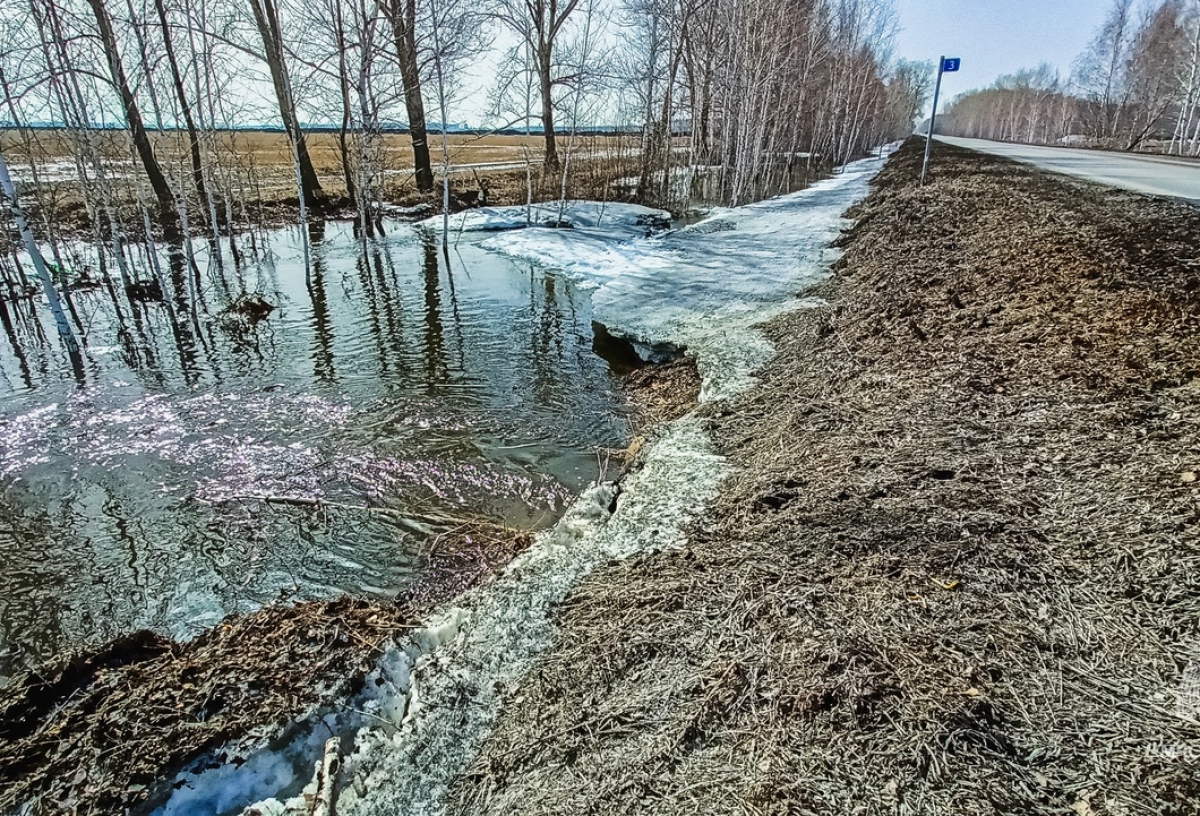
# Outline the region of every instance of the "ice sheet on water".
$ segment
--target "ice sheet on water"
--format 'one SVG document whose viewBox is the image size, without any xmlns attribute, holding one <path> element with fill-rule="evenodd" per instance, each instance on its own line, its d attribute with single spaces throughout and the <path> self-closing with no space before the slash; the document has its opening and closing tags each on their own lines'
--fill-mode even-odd
<svg viewBox="0 0 1200 816">
<path fill-rule="evenodd" d="M 728 468 L 694 416 L 671 423 L 647 448 L 643 467 L 626 478 L 613 512 L 614 485 L 599 484 L 582 493 L 556 527 L 538 536 L 533 546 L 492 581 L 460 598 L 458 607 L 444 613 L 381 656 L 361 695 L 333 712 L 315 716 L 287 751 L 287 768 L 310 767 L 320 742 L 333 729 L 353 748 L 346 762 L 338 813 L 344 816 L 442 814 L 449 784 L 469 765 L 497 716 L 502 698 L 512 692 L 553 637 L 553 610 L 585 575 L 613 558 L 684 544 L 684 528 L 714 495 Z M 644 339 L 688 344 L 700 360 L 707 397 L 727 396 L 748 385 L 753 370 L 772 353 L 770 345 L 752 326 L 769 316 L 799 303 L 792 295 L 825 273 L 828 241 L 837 234 L 843 211 L 866 193 L 866 184 L 882 164 L 877 160 L 852 164 L 840 175 L 803 192 L 738 209 L 715 212 L 697 224 L 654 239 L 637 234 L 636 220 L 645 213 L 617 207 L 608 226 L 594 204 L 595 225 L 571 229 L 525 229 L 486 238 L 485 247 L 554 267 L 593 287 L 595 311 L 610 327 Z M 178 792 L 197 814 L 222 812 L 206 803 L 250 802 L 270 791 L 285 799 L 305 781 L 273 759 L 252 757 L 236 770 L 223 769 L 178 780 Z M 259 813 L 284 812 L 284 802 L 273 798 L 261 804 Z M 157 813 L 181 812 L 174 799 Z M 585 224 L 587 208 L 577 208 L 572 216 Z M 494 216 L 475 214 L 478 224 Z"/>
<path fill-rule="evenodd" d="M 824 275 L 834 255 L 827 247 L 842 226 L 841 214 L 865 194 L 867 184 L 883 164 L 878 158 L 849 164 L 837 175 L 802 191 L 742 207 L 716 210 L 700 222 L 668 233 L 646 237 L 627 231 L 600 229 L 553 230 L 536 228 L 506 232 L 485 238 L 481 246 L 566 273 L 591 292 L 595 318 L 613 331 L 640 341 L 664 341 L 687 346 L 695 354 L 705 377 L 705 399 L 727 397 L 746 386 L 751 372 L 765 361 L 772 350 L 751 326 L 799 303 L 792 296 Z"/>
<path fill-rule="evenodd" d="M 492 232 L 518 230 L 531 226 L 543 227 L 548 224 L 558 226 L 565 222 L 574 231 L 601 231 L 604 236 L 631 238 L 645 235 L 648 228 L 666 223 L 671 216 L 666 211 L 630 204 L 584 201 L 534 203 L 529 209 L 524 206 L 486 207 L 467 210 L 450 216 L 449 226 L 451 233 L 470 232 Z M 421 222 L 425 227 L 441 230 L 442 216 L 434 216 Z"/>
</svg>

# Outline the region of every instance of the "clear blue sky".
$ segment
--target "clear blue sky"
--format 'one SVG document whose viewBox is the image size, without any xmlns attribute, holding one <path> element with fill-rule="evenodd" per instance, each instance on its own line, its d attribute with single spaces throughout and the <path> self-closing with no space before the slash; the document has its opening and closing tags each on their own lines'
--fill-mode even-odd
<svg viewBox="0 0 1200 816">
<path fill-rule="evenodd" d="M 1047 62 L 1059 69 L 1065 80 L 1069 74 L 1071 63 L 1089 42 L 1111 4 L 1111 0 L 896 0 L 902 30 L 898 39 L 898 55 L 907 59 L 936 61 L 940 55 L 962 57 L 962 72 L 945 75 L 942 91 L 944 101 L 964 91 L 989 85 L 1000 75 Z"/>
</svg>

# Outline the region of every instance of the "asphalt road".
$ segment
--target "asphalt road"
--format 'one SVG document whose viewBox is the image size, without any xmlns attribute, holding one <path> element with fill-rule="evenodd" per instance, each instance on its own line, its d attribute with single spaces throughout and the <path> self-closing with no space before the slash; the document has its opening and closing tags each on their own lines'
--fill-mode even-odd
<svg viewBox="0 0 1200 816">
<path fill-rule="evenodd" d="M 1181 158 L 1067 148 L 1032 146 L 953 137 L 937 136 L 936 140 L 1033 164 L 1046 170 L 1076 176 L 1095 182 L 1151 195 L 1179 198 L 1200 206 L 1200 161 Z M 934 151 L 936 162 L 936 143 Z"/>
</svg>

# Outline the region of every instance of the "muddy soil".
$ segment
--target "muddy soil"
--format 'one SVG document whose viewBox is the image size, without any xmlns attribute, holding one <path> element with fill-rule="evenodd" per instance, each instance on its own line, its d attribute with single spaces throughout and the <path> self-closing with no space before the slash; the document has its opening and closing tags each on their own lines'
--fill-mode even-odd
<svg viewBox="0 0 1200 816">
<path fill-rule="evenodd" d="M 938 145 L 930 184 L 917 185 L 922 144 L 914 139 L 893 158 L 859 208 L 833 276 L 816 290 L 828 305 L 789 314 L 766 327 L 780 351 L 755 391 L 707 411 L 711 431 L 737 469 L 686 548 L 642 556 L 595 572 L 565 603 L 557 642 L 508 701 L 482 753 L 454 790 L 455 811 L 472 814 L 837 814 L 1191 814 L 1200 806 L 1200 465 L 1200 213 L 1189 207 L 1065 179 L 1002 160 Z"/>
</svg>

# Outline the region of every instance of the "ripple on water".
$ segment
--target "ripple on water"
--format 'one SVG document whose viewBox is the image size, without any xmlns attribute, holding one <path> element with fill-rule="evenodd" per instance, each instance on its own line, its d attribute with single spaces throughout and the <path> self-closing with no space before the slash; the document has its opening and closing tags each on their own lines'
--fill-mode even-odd
<svg viewBox="0 0 1200 816">
<path fill-rule="evenodd" d="M 561 280 L 469 247 L 452 256 L 450 267 L 407 226 L 393 226 L 388 241 L 360 244 L 345 225 L 329 224 L 306 274 L 294 234 L 282 231 L 259 237 L 257 256 L 242 238 L 240 270 L 227 253 L 222 274 L 197 244 L 204 302 L 192 310 L 185 266 L 165 257 L 182 320 L 173 332 L 160 306 L 141 307 L 128 343 L 118 342 L 109 320 L 107 295 L 77 292 L 78 305 L 95 316 L 81 385 L 52 344 L 53 328 L 39 310 L 41 335 L 27 316 L 14 320 L 15 334 L 0 339 L 0 559 L 0 676 L 20 661 L 3 650 L 16 644 L 35 656 L 146 625 L 185 636 L 227 614 L 280 597 L 320 597 L 340 592 L 393 595 L 420 569 L 419 528 L 387 515 L 268 506 L 242 497 L 274 495 L 419 512 L 488 514 L 519 524 L 549 523 L 596 473 L 596 448 L 620 444 L 626 432 L 608 366 L 591 353 L 590 308 L 586 297 Z M 216 314 L 241 289 L 260 292 L 279 308 L 257 329 L 233 331 Z"/>
</svg>

